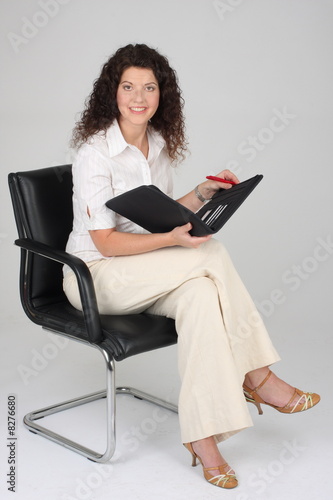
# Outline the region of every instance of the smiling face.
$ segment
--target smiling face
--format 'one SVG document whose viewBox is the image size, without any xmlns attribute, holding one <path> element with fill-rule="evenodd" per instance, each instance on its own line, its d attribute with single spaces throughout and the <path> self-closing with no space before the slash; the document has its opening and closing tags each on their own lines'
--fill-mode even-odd
<svg viewBox="0 0 333 500">
<path fill-rule="evenodd" d="M 132 127 L 146 127 L 148 122 L 155 113 L 158 107 L 160 94 L 158 83 L 152 70 L 147 68 L 130 67 L 125 70 L 121 76 L 117 92 L 117 103 L 120 114 L 119 119 L 120 126 L 125 128 Z"/>
</svg>

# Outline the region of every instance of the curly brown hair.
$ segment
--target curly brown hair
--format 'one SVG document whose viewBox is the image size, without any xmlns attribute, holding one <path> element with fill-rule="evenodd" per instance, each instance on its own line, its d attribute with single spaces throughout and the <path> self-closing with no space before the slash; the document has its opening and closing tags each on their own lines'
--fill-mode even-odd
<svg viewBox="0 0 333 500">
<path fill-rule="evenodd" d="M 160 93 L 159 107 L 151 119 L 150 124 L 156 131 L 160 132 L 166 143 L 166 148 L 171 159 L 176 162 L 184 158 L 187 147 L 183 110 L 184 103 L 178 83 L 178 79 L 176 73 L 170 66 L 167 58 L 145 44 L 128 45 L 119 49 L 103 66 L 100 76 L 94 83 L 92 92 L 85 102 L 85 108 L 73 131 L 72 146 L 78 147 L 88 140 L 92 135 L 100 131 L 105 131 L 119 115 L 116 96 L 119 83 L 124 70 L 130 67 L 148 68 L 152 70 L 158 82 Z"/>
</svg>

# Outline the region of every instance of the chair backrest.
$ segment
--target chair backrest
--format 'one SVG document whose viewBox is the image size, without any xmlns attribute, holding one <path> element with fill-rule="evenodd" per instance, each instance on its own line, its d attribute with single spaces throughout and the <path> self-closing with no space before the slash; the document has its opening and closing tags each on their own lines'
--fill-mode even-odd
<svg viewBox="0 0 333 500">
<path fill-rule="evenodd" d="M 72 195 L 72 174 L 71 165 L 45 168 L 36 170 L 9 174 L 9 183 L 19 238 L 27 237 L 35 241 L 49 245 L 54 248 L 64 250 L 73 222 Z M 21 294 L 23 287 L 26 298 L 36 306 L 64 299 L 65 295 L 62 288 L 62 268 L 61 264 L 39 256 L 24 252 L 25 261 L 21 263 Z"/>
</svg>

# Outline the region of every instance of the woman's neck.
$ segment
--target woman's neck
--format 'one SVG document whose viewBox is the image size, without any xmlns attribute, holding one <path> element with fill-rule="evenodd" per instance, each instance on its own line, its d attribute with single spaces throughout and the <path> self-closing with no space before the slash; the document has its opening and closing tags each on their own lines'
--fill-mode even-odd
<svg viewBox="0 0 333 500">
<path fill-rule="evenodd" d="M 146 158 L 148 157 L 148 146 L 147 129 L 147 125 L 141 126 L 130 126 L 124 122 L 118 121 L 120 129 L 124 138 L 127 143 L 132 145 L 136 147 L 143 153 Z"/>
</svg>

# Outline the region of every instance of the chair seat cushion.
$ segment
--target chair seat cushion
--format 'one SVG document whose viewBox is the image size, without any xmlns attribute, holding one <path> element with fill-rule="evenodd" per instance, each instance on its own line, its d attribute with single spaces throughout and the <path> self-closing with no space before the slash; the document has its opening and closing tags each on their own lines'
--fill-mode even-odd
<svg viewBox="0 0 333 500">
<path fill-rule="evenodd" d="M 177 334 L 175 328 L 175 323 L 173 319 L 144 313 L 139 314 L 127 315 L 117 315 L 113 316 L 105 315 L 100 315 L 104 339 L 98 345 L 104 348 L 116 361 L 120 361 L 130 356 L 172 345 L 177 343 Z M 65 300 L 47 305 L 40 306 L 36 308 L 38 312 L 35 318 L 35 322 L 45 328 L 88 342 L 88 338 L 85 327 L 82 312 L 77 310 L 69 304 L 68 300 Z"/>
</svg>

